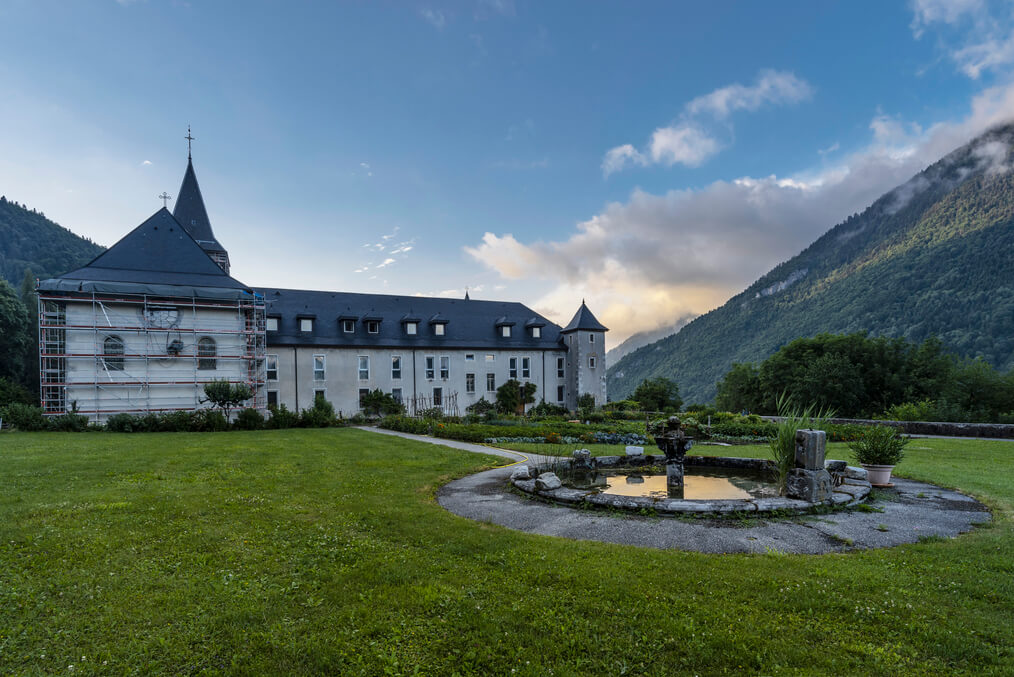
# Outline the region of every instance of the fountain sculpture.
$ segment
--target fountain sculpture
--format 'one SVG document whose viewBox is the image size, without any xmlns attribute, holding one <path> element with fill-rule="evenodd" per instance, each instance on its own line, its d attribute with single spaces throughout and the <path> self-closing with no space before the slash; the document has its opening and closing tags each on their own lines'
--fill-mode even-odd
<svg viewBox="0 0 1014 677">
<path fill-rule="evenodd" d="M 686 453 L 693 445 L 693 439 L 687 436 L 680 420 L 677 416 L 673 416 L 662 423 L 648 425 L 648 432 L 654 436 L 658 448 L 665 454 L 668 495 L 672 498 L 682 498 L 684 489 L 684 462 Z"/>
</svg>

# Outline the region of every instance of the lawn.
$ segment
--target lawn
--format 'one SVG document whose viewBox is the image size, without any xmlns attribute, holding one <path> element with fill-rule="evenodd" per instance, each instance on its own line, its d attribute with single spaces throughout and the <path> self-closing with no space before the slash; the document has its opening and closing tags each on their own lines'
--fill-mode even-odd
<svg viewBox="0 0 1014 677">
<path fill-rule="evenodd" d="M 180 673 L 398 675 L 508 674 L 545 675 L 717 673 L 806 674 L 1011 674 L 1014 663 L 1014 531 L 1014 443 L 916 439 L 899 473 L 973 491 L 997 510 L 997 523 L 960 537 L 883 550 L 823 556 L 715 555 L 660 551 L 530 535 L 454 517 L 435 504 L 434 489 L 446 480 L 503 461 L 489 457 L 347 429 L 201 434 L 0 434 L 0 674 L 129 674 Z"/>
</svg>

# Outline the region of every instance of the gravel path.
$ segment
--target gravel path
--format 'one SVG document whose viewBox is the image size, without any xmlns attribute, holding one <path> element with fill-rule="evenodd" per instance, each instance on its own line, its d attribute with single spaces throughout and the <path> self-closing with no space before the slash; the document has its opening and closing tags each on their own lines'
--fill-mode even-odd
<svg viewBox="0 0 1014 677">
<path fill-rule="evenodd" d="M 758 518 L 742 519 L 644 517 L 574 509 L 544 503 L 517 494 L 507 488 L 511 467 L 507 465 L 450 482 L 438 491 L 438 504 L 457 515 L 531 533 L 582 540 L 713 553 L 760 553 L 772 551 L 788 553 L 815 554 L 895 546 L 932 536 L 955 537 L 992 518 L 987 508 L 971 497 L 930 484 L 894 478 L 895 488 L 876 490 L 877 499 L 867 504 L 883 512 L 847 511 L 793 518 Z M 371 428 L 362 429 L 474 452 L 501 456 L 518 462 L 537 462 L 542 458 L 490 447 Z"/>
</svg>

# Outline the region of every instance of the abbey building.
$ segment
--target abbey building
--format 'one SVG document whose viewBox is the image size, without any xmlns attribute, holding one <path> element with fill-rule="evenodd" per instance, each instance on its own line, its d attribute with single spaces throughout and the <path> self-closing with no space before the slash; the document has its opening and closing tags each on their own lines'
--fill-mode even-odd
<svg viewBox="0 0 1014 677">
<path fill-rule="evenodd" d="M 536 384 L 536 399 L 576 409 L 579 396 L 590 393 L 600 405 L 606 401 L 605 328 L 583 303 L 567 327 L 558 326 L 521 303 L 459 299 L 250 287 L 231 277 L 228 252 L 215 237 L 190 158 L 172 213 L 162 208 L 84 267 L 39 283 L 41 397 L 45 412 L 56 415 L 74 409 L 100 422 L 112 414 L 205 408 L 203 384 L 218 378 L 248 384 L 255 394 L 248 405 L 260 409 L 281 403 L 294 410 L 308 408 L 320 393 L 346 416 L 358 413 L 362 395 L 378 388 L 399 398 L 412 413 L 437 406 L 449 414 L 460 414 L 481 398 L 493 401 L 497 388 L 509 379 Z"/>
</svg>

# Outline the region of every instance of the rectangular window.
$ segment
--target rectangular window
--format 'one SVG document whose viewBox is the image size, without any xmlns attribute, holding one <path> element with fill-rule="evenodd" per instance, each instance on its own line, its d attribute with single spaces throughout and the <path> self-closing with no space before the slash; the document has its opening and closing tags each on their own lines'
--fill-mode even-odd
<svg viewBox="0 0 1014 677">
<path fill-rule="evenodd" d="M 299 323 L 301 333 L 302 332 L 313 332 L 313 318 L 300 318 Z"/>
<path fill-rule="evenodd" d="M 326 359 L 325 355 L 313 355 L 313 379 L 317 381 L 321 381 L 325 380 L 326 374 Z"/>
<path fill-rule="evenodd" d="M 326 389 L 314 389 L 314 401 L 316 401 L 318 397 L 322 398 L 326 400 Z"/>
<path fill-rule="evenodd" d="M 365 398 L 370 392 L 368 388 L 360 388 L 358 392 L 359 394 L 359 407 L 361 410 L 364 406 Z"/>
<path fill-rule="evenodd" d="M 405 328 L 406 334 L 411 335 L 417 335 L 417 324 L 419 323 L 413 322 L 409 322 L 405 324 Z"/>
<path fill-rule="evenodd" d="M 278 355 L 267 354 L 266 357 L 266 379 L 269 381 L 278 381 Z"/>
<path fill-rule="evenodd" d="M 541 338 L 541 327 L 532 327 L 532 337 L 535 338 Z"/>
<path fill-rule="evenodd" d="M 379 333 L 379 329 L 380 323 L 379 321 L 372 320 L 366 322 L 368 334 L 375 334 Z"/>
<path fill-rule="evenodd" d="M 561 357 L 557 357 L 557 372 L 558 378 L 564 378 L 565 374 L 565 358 Z"/>
<path fill-rule="evenodd" d="M 272 317 L 268 317 L 266 320 L 266 331 L 278 331 L 278 318 Z"/>
<path fill-rule="evenodd" d="M 496 392 L 495 373 L 487 373 L 486 378 L 486 391 L 492 393 Z"/>
<path fill-rule="evenodd" d="M 475 393 L 475 373 L 466 373 L 466 393 Z"/>
<path fill-rule="evenodd" d="M 590 368 L 595 368 L 596 364 L 596 359 L 594 356 L 590 356 L 588 362 L 589 369 Z"/>
<path fill-rule="evenodd" d="M 495 361 L 495 354 L 486 354 L 485 357 L 485 362 L 487 363 L 491 363 Z"/>
<path fill-rule="evenodd" d="M 369 380 L 370 376 L 370 360 L 369 356 L 358 356 L 358 376 L 359 380 Z"/>
<path fill-rule="evenodd" d="M 558 402 L 563 402 L 564 400 L 564 385 L 563 387 L 562 385 L 557 387 L 557 398 Z"/>
<path fill-rule="evenodd" d="M 445 332 L 445 324 L 435 324 L 434 327 L 434 334 L 438 336 L 443 336 Z"/>
<path fill-rule="evenodd" d="M 465 361 L 468 362 L 474 362 L 475 360 L 475 355 L 473 354 L 466 354 L 465 357 Z"/>
<path fill-rule="evenodd" d="M 432 403 L 434 407 L 443 407 L 442 396 L 442 387 L 434 387 L 433 390 L 433 399 Z"/>
<path fill-rule="evenodd" d="M 530 379 L 530 367 L 531 361 L 529 357 L 522 357 L 522 367 L 521 374 L 523 379 Z"/>
<path fill-rule="evenodd" d="M 511 327 L 509 326 L 503 326 L 502 328 L 501 326 L 502 337 L 506 338 L 510 338 L 511 336 Z"/>
<path fill-rule="evenodd" d="M 392 356 L 392 366 L 391 379 L 402 379 L 402 373 L 401 356 Z"/>
<path fill-rule="evenodd" d="M 346 319 L 342 321 L 342 328 L 344 333 L 354 333 L 355 329 L 355 321 Z"/>
<path fill-rule="evenodd" d="M 402 388 L 393 388 L 391 392 L 392 398 L 399 403 L 402 403 Z"/>
<path fill-rule="evenodd" d="M 277 390 L 268 390 L 267 393 L 267 407 L 278 407 L 278 394 L 279 394 Z"/>
<path fill-rule="evenodd" d="M 425 356 L 425 378 L 431 380 L 435 378 L 435 356 Z"/>
<path fill-rule="evenodd" d="M 595 343 L 595 335 L 593 334 L 589 334 L 589 343 Z"/>
<path fill-rule="evenodd" d="M 517 357 L 509 357 L 509 379 L 518 379 Z"/>
<path fill-rule="evenodd" d="M 445 380 L 449 378 L 449 356 L 440 356 L 440 378 Z"/>
</svg>

